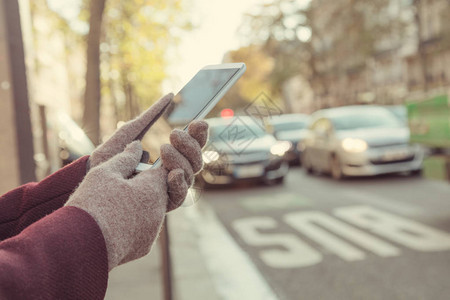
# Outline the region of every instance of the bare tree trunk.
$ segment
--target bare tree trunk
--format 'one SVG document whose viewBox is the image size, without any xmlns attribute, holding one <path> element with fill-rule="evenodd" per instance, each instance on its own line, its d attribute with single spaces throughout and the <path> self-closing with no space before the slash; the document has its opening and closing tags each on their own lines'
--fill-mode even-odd
<svg viewBox="0 0 450 300">
<path fill-rule="evenodd" d="M 306 15 L 308 19 L 311 32 L 311 41 L 305 44 L 306 48 L 310 55 L 309 59 L 308 64 L 310 70 L 310 74 L 308 79 L 311 86 L 313 90 L 313 96 L 315 105 L 316 106 L 312 108 L 315 110 L 323 108 L 324 95 L 328 95 L 328 87 L 324 75 L 319 72 L 317 68 L 317 55 L 320 54 L 316 52 L 312 44 L 312 40 L 316 39 L 323 43 L 323 35 L 319 31 L 315 23 L 315 15 L 313 9 L 310 9 Z"/>
<path fill-rule="evenodd" d="M 427 58 L 426 53 L 424 48 L 425 46 L 422 40 L 422 33 L 423 31 L 421 18 L 422 2 L 421 0 L 416 0 L 413 2 L 414 6 L 414 19 L 416 24 L 417 30 L 418 55 L 421 71 L 421 75 L 423 82 L 423 86 L 424 92 L 428 92 L 428 81 Z"/>
<path fill-rule="evenodd" d="M 126 101 L 128 113 L 128 119 L 132 119 L 134 110 L 133 108 L 134 104 L 134 99 L 131 86 L 127 81 L 125 91 L 126 97 Z"/>
<path fill-rule="evenodd" d="M 129 81 L 125 79 L 123 80 L 122 81 L 122 87 L 125 94 L 125 108 L 124 106 L 125 114 L 125 118 L 128 120 L 133 119 L 135 116 L 135 110 L 136 112 L 135 105 L 135 101 L 134 97 L 133 88 Z M 122 77 L 122 78 L 126 78 L 126 75 Z"/>
<path fill-rule="evenodd" d="M 105 3 L 106 0 L 91 0 L 90 7 L 90 28 L 87 43 L 87 57 L 86 80 L 86 84 L 84 104 L 83 126 L 87 134 L 94 144 L 97 145 L 100 143 L 100 101 L 101 97 L 100 92 L 100 53 L 99 48 L 100 44 L 102 19 Z"/>
<path fill-rule="evenodd" d="M 109 79 L 108 81 L 108 85 L 110 93 L 112 106 L 113 107 L 114 117 L 115 120 L 114 121 L 115 126 L 117 126 L 117 124 L 121 119 L 119 112 L 118 101 L 116 95 L 115 89 L 115 85 L 112 79 Z"/>
</svg>

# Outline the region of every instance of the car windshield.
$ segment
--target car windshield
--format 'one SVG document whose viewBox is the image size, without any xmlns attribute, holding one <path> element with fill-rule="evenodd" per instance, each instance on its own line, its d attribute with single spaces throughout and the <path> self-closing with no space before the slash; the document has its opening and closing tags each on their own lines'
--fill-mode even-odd
<svg viewBox="0 0 450 300">
<path fill-rule="evenodd" d="M 392 113 L 402 122 L 407 123 L 408 118 L 407 111 L 406 107 L 402 106 L 394 106 L 386 108 Z"/>
<path fill-rule="evenodd" d="M 306 127 L 306 122 L 300 121 L 296 121 L 298 122 L 292 122 L 274 123 L 273 126 L 274 130 L 277 131 L 287 131 L 305 129 Z"/>
<path fill-rule="evenodd" d="M 213 141 L 222 140 L 227 141 L 232 140 L 253 139 L 251 138 L 261 137 L 266 134 L 262 129 L 255 124 L 248 124 L 233 122 L 229 124 L 223 124 L 211 126 L 210 131 L 210 139 Z"/>
<path fill-rule="evenodd" d="M 375 109 L 374 110 L 354 111 L 349 112 L 334 116 L 330 118 L 336 130 L 350 130 L 364 128 L 381 128 L 398 127 L 402 126 L 398 119 L 392 114 L 387 111 Z"/>
</svg>

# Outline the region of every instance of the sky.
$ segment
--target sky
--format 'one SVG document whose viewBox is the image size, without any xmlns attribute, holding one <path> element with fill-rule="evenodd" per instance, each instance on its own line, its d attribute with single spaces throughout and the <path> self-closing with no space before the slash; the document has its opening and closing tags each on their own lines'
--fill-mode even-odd
<svg viewBox="0 0 450 300">
<path fill-rule="evenodd" d="M 178 48 L 179 56 L 177 60 L 169 67 L 169 74 L 171 79 L 164 87 L 166 93 L 171 89 L 176 92 L 201 68 L 206 65 L 221 63 L 225 53 L 239 48 L 239 40 L 236 32 L 243 19 L 244 14 L 257 4 L 258 0 L 191 0 L 193 4 L 192 12 L 193 18 L 198 24 L 198 28 L 185 34 L 184 38 Z"/>
<path fill-rule="evenodd" d="M 262 0 L 186 0 L 190 5 L 188 13 L 191 15 L 191 19 L 197 27 L 193 30 L 185 33 L 180 43 L 177 48 L 177 53 L 171 53 L 170 64 L 168 70 L 168 78 L 163 87 L 163 92 L 178 92 L 187 81 L 200 69 L 205 65 L 221 63 L 224 55 L 227 51 L 239 48 L 239 41 L 236 31 L 241 23 L 245 12 Z M 81 0 L 47 0 L 51 8 L 70 20 L 76 20 L 79 11 L 79 7 Z M 81 23 L 74 21 L 73 26 L 82 31 L 88 29 Z"/>
</svg>

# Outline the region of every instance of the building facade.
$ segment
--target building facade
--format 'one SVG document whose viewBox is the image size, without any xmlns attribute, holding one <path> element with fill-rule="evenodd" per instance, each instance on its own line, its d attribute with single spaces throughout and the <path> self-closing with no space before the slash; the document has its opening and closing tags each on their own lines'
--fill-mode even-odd
<svg viewBox="0 0 450 300">
<path fill-rule="evenodd" d="M 309 82 L 314 93 L 310 108 L 304 111 L 336 106 L 366 103 L 376 103 L 385 105 L 400 104 L 409 99 L 448 89 L 450 85 L 450 3 L 446 0 L 393 0 L 365 1 L 343 0 L 312 0 L 310 6 L 310 24 L 312 32 L 311 42 L 313 55 L 311 59 L 311 74 Z"/>
</svg>

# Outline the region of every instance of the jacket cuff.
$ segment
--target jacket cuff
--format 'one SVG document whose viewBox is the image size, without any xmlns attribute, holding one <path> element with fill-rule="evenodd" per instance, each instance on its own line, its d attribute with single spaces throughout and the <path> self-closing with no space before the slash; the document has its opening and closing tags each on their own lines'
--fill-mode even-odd
<svg viewBox="0 0 450 300">
<path fill-rule="evenodd" d="M 13 236 L 17 234 L 30 225 L 63 206 L 73 192 L 85 177 L 86 173 L 86 166 L 89 156 L 84 156 L 37 183 L 30 183 L 22 186 L 4 195 L 0 199 L 0 240 Z"/>
<path fill-rule="evenodd" d="M 93 218 L 87 213 L 75 207 L 64 207 L 35 223 L 15 237 L 0 243 L 0 252 L 6 255 L 0 255 L 0 265 L 2 270 L 0 277 L 2 284 L 0 288 L 0 295 L 13 299 L 27 298 L 34 299 L 103 299 L 106 292 L 108 277 L 108 263 L 106 245 L 101 230 Z"/>
</svg>

